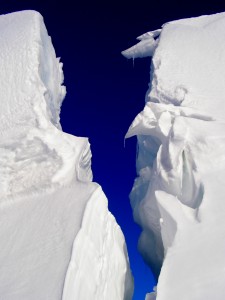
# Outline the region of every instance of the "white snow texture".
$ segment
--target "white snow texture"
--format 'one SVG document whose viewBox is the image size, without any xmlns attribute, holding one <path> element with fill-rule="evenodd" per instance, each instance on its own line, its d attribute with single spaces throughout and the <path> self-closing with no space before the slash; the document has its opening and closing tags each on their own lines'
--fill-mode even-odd
<svg viewBox="0 0 225 300">
<path fill-rule="evenodd" d="M 143 230 L 139 240 L 139 248 L 144 258 L 154 270 L 156 274 L 160 273 L 156 293 L 146 295 L 146 299 L 169 300 L 204 300 L 208 299 L 225 300 L 225 294 L 225 182 L 225 62 L 225 13 L 218 14 L 174 21 L 165 24 L 158 39 L 154 39 L 155 32 L 146 34 L 143 47 L 139 44 L 123 52 L 126 57 L 133 58 L 153 55 L 151 69 L 151 75 L 149 89 L 146 95 L 146 102 L 144 110 L 136 117 L 128 131 L 126 137 L 137 136 L 138 142 L 137 171 L 138 175 L 135 181 L 130 197 L 135 221 L 140 224 Z"/>
<path fill-rule="evenodd" d="M 75 300 L 120 300 L 132 298 L 133 285 L 124 238 L 120 228 L 108 210 L 105 196 L 98 184 L 92 182 L 91 163 L 91 156 L 88 139 L 72 136 L 62 132 L 59 121 L 60 106 L 65 95 L 65 88 L 62 84 L 63 80 L 62 65 L 56 57 L 55 52 L 40 14 L 34 11 L 23 11 L 0 16 L 0 126 L 0 239 L 1 243 L 0 256 L 0 299 L 9 300 Z"/>
</svg>

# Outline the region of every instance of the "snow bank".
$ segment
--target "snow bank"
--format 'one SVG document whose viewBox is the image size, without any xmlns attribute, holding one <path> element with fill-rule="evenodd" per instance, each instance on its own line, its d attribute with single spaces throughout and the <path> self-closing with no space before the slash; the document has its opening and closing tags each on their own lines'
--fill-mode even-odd
<svg viewBox="0 0 225 300">
<path fill-rule="evenodd" d="M 146 104 L 144 110 L 136 117 L 128 131 L 126 137 L 137 135 L 138 145 L 137 170 L 138 176 L 135 181 L 131 194 L 131 202 L 135 220 L 143 229 L 138 246 L 144 258 L 153 269 L 157 276 L 160 272 L 156 300 L 197 300 L 214 299 L 223 300 L 225 296 L 224 278 L 225 274 L 225 235 L 224 224 L 225 208 L 224 199 L 225 189 L 223 179 L 225 175 L 225 140 L 224 136 L 225 128 L 225 40 L 224 36 L 225 20 L 225 12 L 215 15 L 169 22 L 164 25 L 156 46 L 152 53 L 153 55 L 149 90 L 146 95 Z M 135 56 L 143 57 L 143 52 L 139 45 L 133 47 Z M 124 53 L 127 58 L 132 57 L 129 51 Z M 147 299 L 155 298 L 153 294 L 147 294 Z M 152 44 L 152 36 L 150 32 L 150 44 Z"/>
<path fill-rule="evenodd" d="M 33 299 L 63 299 L 90 299 L 132 299 L 133 285 L 124 238 L 119 227 L 107 208 L 107 201 L 100 187 L 92 181 L 90 145 L 86 138 L 79 138 L 62 132 L 59 120 L 60 107 L 65 95 L 65 88 L 62 84 L 63 80 L 62 65 L 56 55 L 40 14 L 33 11 L 24 11 L 0 16 L 0 84 L 0 177 L 0 238 L 1 242 L 0 259 L 0 298 L 6 300 Z"/>
</svg>

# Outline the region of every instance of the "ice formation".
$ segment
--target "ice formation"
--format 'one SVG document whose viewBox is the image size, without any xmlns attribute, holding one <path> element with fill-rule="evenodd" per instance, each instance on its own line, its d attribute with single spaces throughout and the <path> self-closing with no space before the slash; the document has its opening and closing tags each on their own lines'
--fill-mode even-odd
<svg viewBox="0 0 225 300">
<path fill-rule="evenodd" d="M 24 11 L 0 16 L 0 81 L 1 85 L 0 94 L 0 236 L 1 243 L 0 256 L 0 298 L 5 300 L 44 299 L 56 300 L 61 299 L 131 300 L 133 291 L 133 285 L 124 237 L 114 218 L 107 209 L 107 200 L 99 185 L 92 182 L 92 174 L 90 166 L 91 154 L 88 139 L 69 135 L 61 131 L 59 120 L 60 107 L 65 94 L 65 88 L 62 84 L 63 80 L 62 65 L 56 57 L 55 52 L 40 14 L 33 11 Z"/>
<path fill-rule="evenodd" d="M 154 270 L 156 274 L 160 274 L 156 292 L 147 295 L 145 299 L 170 300 L 197 300 L 214 299 L 221 300 L 225 299 L 225 203 L 224 199 L 225 191 L 224 177 L 225 173 L 225 39 L 224 35 L 225 21 L 225 13 L 180 20 L 166 23 L 163 27 L 159 37 L 155 37 L 154 32 L 145 34 L 143 49 L 140 43 L 122 53 L 128 58 L 133 58 L 153 55 L 151 69 L 150 85 L 146 95 L 146 102 L 144 110 L 135 118 L 127 133 L 126 137 L 137 136 L 138 142 L 137 170 L 138 176 L 135 181 L 131 194 L 131 202 L 135 221 L 140 224 L 143 230 L 139 240 L 139 248 L 144 258 Z M 148 39 L 150 44 L 146 47 Z"/>
</svg>

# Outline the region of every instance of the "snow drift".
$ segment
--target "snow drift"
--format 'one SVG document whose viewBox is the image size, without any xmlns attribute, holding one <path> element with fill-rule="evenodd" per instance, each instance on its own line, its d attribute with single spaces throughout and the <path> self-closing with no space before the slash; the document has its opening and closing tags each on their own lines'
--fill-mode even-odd
<svg viewBox="0 0 225 300">
<path fill-rule="evenodd" d="M 62 84 L 63 80 L 62 65 L 56 55 L 40 14 L 33 11 L 24 11 L 0 16 L 0 81 L 1 85 L 0 94 L 0 228 L 1 249 L 0 254 L 0 298 L 5 300 L 44 299 L 80 299 L 84 300 L 93 299 L 132 299 L 133 285 L 124 237 L 114 218 L 107 209 L 107 200 L 99 186 L 92 182 L 91 153 L 87 138 L 79 138 L 62 132 L 59 121 L 60 108 L 65 94 L 65 88 Z"/>
<path fill-rule="evenodd" d="M 159 38 L 155 33 L 160 31 L 151 32 L 144 35 L 143 41 L 122 53 L 128 58 L 133 58 L 153 55 L 151 69 L 150 85 L 146 95 L 146 102 L 144 110 L 136 117 L 128 131 L 126 137 L 137 136 L 138 141 L 137 176 L 130 196 L 135 220 L 143 229 L 138 246 L 144 258 L 152 268 L 156 275 L 160 274 L 156 293 L 148 294 L 145 299 L 169 300 L 199 300 L 212 299 L 223 300 L 225 296 L 225 287 L 224 283 L 225 273 L 225 204 L 224 200 L 225 190 L 224 180 L 225 174 L 225 42 L 224 34 L 225 21 L 225 13 L 175 21 L 167 23 L 163 26 Z"/>
</svg>

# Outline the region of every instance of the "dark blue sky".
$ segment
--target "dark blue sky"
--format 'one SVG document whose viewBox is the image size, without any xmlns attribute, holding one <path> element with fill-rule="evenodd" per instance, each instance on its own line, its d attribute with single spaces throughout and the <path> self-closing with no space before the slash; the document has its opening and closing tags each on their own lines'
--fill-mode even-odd
<svg viewBox="0 0 225 300">
<path fill-rule="evenodd" d="M 120 52 L 134 44 L 136 37 L 145 32 L 160 28 L 163 23 L 175 19 L 225 11 L 225 3 L 220 3 L 215 1 L 211 4 L 201 1 L 192 2 L 188 1 L 125 1 L 121 0 L 107 1 L 81 0 L 67 1 L 39 1 L 29 0 L 9 1 L 0 1 L 0 14 L 18 10 L 29 9 L 36 9 L 43 15 L 47 29 L 52 38 L 53 44 L 64 65 L 65 84 L 67 88 L 67 95 L 62 108 L 61 119 L 63 130 L 74 135 L 89 137 L 93 154 L 92 165 L 94 180 L 101 184 L 109 200 L 109 208 L 116 218 L 124 233 L 127 243 L 132 269 L 135 279 L 135 293 L 134 300 L 143 300 L 146 292 L 151 290 L 153 283 L 153 277 L 136 250 L 137 241 L 140 230 L 134 223 L 128 197 L 135 175 L 135 138 L 127 141 L 124 148 L 124 136 L 130 124 L 137 113 L 141 111 L 144 105 L 144 98 L 148 85 L 149 79 L 150 59 L 136 60 L 134 64 L 121 56 Z"/>
</svg>

